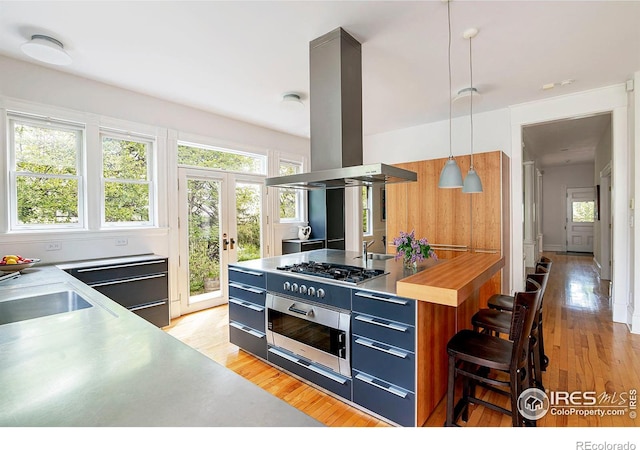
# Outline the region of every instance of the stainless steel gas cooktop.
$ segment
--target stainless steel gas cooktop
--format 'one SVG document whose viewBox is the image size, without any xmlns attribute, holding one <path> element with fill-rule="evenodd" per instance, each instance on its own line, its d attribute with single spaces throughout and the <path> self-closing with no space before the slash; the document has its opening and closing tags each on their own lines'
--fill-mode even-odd
<svg viewBox="0 0 640 450">
<path fill-rule="evenodd" d="M 387 274 L 383 270 L 377 269 L 371 269 L 355 266 L 310 261 L 277 267 L 278 270 L 324 278 L 356 284 L 373 279 Z"/>
</svg>

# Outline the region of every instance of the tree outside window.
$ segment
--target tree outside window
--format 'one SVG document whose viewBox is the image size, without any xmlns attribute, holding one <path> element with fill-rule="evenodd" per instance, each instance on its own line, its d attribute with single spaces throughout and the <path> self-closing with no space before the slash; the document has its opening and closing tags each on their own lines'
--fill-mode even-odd
<svg viewBox="0 0 640 450">
<path fill-rule="evenodd" d="M 72 125 L 54 121 L 10 116 L 9 135 L 15 163 L 12 169 L 15 181 L 12 185 L 12 199 L 14 204 L 12 208 L 12 225 L 22 228 L 68 226 L 81 226 L 81 177 L 79 160 L 82 152 L 83 138 L 83 129 L 81 125 Z"/>
<path fill-rule="evenodd" d="M 302 220 L 301 207 L 301 193 L 299 190 L 287 188 L 279 188 L 280 212 L 280 217 L 281 221 L 297 221 Z M 280 161 L 279 172 L 280 176 L 294 175 L 302 172 L 302 164 L 293 162 Z"/>
</svg>

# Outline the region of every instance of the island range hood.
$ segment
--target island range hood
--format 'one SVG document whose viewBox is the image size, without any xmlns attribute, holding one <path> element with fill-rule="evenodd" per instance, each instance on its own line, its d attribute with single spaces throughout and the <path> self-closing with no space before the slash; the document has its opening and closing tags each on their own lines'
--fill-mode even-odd
<svg viewBox="0 0 640 450">
<path fill-rule="evenodd" d="M 310 112 L 311 172 L 285 176 L 267 178 L 265 182 L 266 186 L 305 189 L 328 189 L 364 185 L 417 181 L 417 173 L 381 163 L 363 165 L 362 94 L 361 44 L 342 28 L 338 28 L 310 42 L 309 46 L 310 88 Z"/>
</svg>

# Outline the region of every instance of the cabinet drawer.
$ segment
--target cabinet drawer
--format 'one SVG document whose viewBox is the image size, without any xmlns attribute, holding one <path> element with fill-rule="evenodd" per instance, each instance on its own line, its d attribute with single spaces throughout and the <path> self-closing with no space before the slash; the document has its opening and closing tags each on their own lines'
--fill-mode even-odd
<svg viewBox="0 0 640 450">
<path fill-rule="evenodd" d="M 236 322 L 246 325 L 261 332 L 265 332 L 265 307 L 254 303 L 231 297 L 229 299 L 229 319 Z"/>
<path fill-rule="evenodd" d="M 91 285 L 91 284 L 108 280 L 115 280 L 133 277 L 143 276 L 168 271 L 168 263 L 166 259 L 152 259 L 154 260 L 131 262 L 129 263 L 105 265 L 90 267 L 70 269 L 68 272 L 77 279 Z"/>
<path fill-rule="evenodd" d="M 229 284 L 229 296 L 232 297 L 243 300 L 248 301 L 257 305 L 265 306 L 266 294 L 265 290 L 230 281 Z"/>
<path fill-rule="evenodd" d="M 90 284 L 90 286 L 125 307 L 131 307 L 167 299 L 168 295 L 167 273 L 161 273 L 159 274 L 147 275 L 143 277 L 122 279 L 123 280 L 107 281 Z"/>
<path fill-rule="evenodd" d="M 267 345 L 266 334 L 237 322 L 230 321 L 229 326 L 229 330 L 230 342 L 236 345 L 242 349 L 252 354 L 265 360 L 267 359 Z"/>
<path fill-rule="evenodd" d="M 265 288 L 266 286 L 266 278 L 264 272 L 232 266 L 229 266 L 228 270 L 229 276 L 229 281 L 256 287 Z"/>
<path fill-rule="evenodd" d="M 363 371 L 372 375 L 409 390 L 414 391 L 415 381 L 415 354 L 406 350 L 354 334 L 352 338 L 352 368 Z"/>
<path fill-rule="evenodd" d="M 139 316 L 145 319 L 151 323 L 159 327 L 164 327 L 170 324 L 169 311 L 169 307 L 168 300 L 160 302 L 156 302 L 145 305 L 138 306 L 130 310 Z"/>
<path fill-rule="evenodd" d="M 405 324 L 391 321 L 360 313 L 352 313 L 352 333 L 363 336 L 414 352 L 415 350 L 415 327 Z"/>
<path fill-rule="evenodd" d="M 300 245 L 301 250 L 299 251 L 307 251 L 319 249 L 323 249 L 324 247 L 324 241 L 314 241 L 310 242 L 302 242 Z"/>
<path fill-rule="evenodd" d="M 408 427 L 415 426 L 415 394 L 400 387 L 399 387 L 361 372 L 354 370 L 353 387 L 353 402 L 394 422 L 400 425 Z"/>
<path fill-rule="evenodd" d="M 290 353 L 279 348 L 270 347 L 268 350 L 268 361 L 314 384 L 330 391 L 337 395 L 351 401 L 351 380 L 320 365 L 315 364 L 297 355 Z"/>
<path fill-rule="evenodd" d="M 408 324 L 415 325 L 415 300 L 399 297 L 373 292 L 354 290 L 352 295 L 352 307 L 353 311 L 363 312 L 374 316 Z"/>
</svg>

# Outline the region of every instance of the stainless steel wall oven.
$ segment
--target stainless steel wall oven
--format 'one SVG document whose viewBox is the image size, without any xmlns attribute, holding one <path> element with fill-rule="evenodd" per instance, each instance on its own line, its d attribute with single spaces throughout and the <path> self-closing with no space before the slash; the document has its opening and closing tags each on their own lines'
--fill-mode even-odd
<svg viewBox="0 0 640 450">
<path fill-rule="evenodd" d="M 269 345 L 281 348 L 326 367 L 347 377 L 351 377 L 350 354 L 350 311 L 335 309 L 319 303 L 292 297 L 287 297 L 268 292 L 266 301 L 267 341 Z"/>
</svg>

